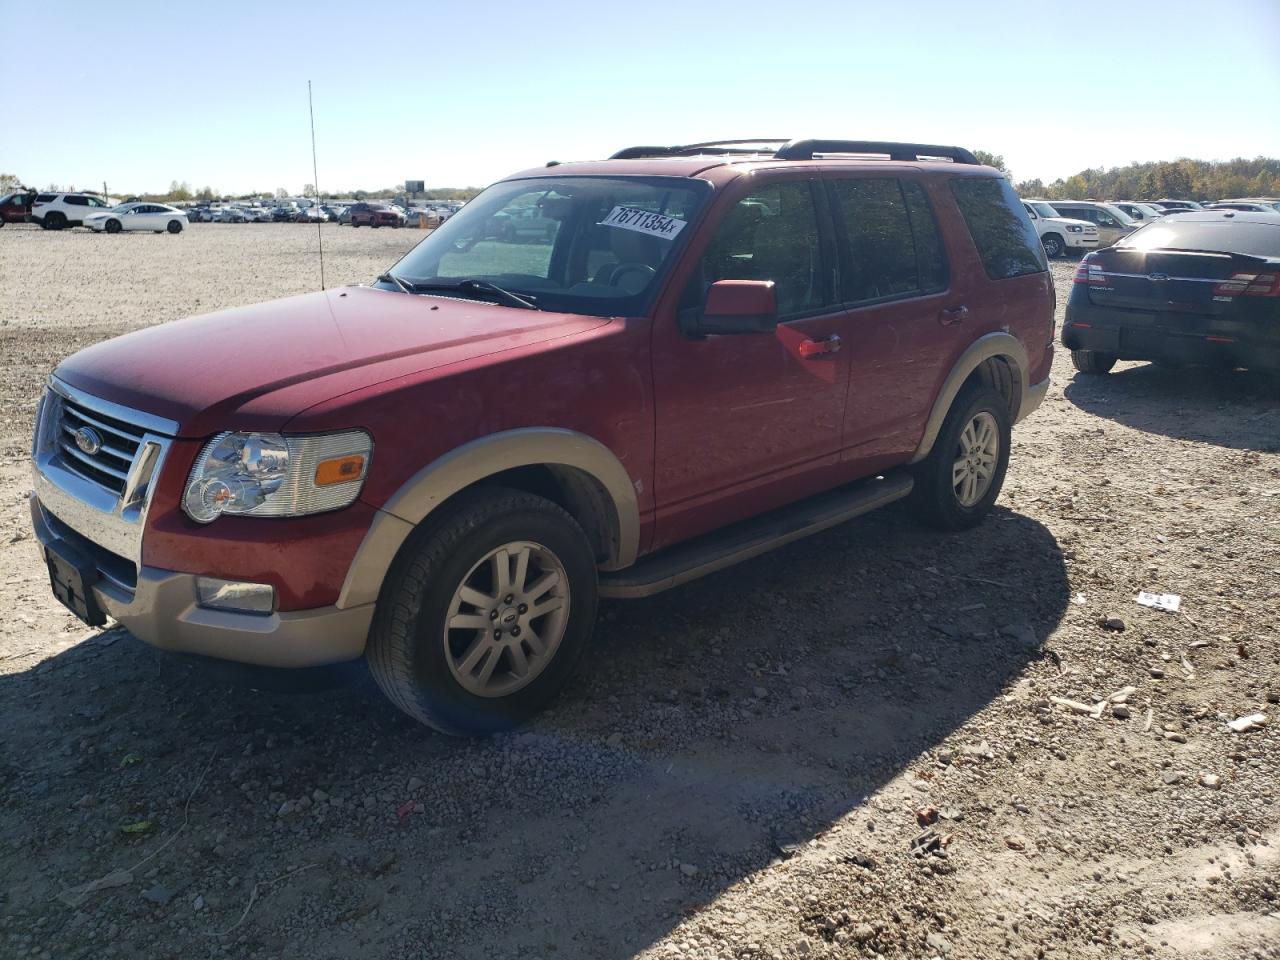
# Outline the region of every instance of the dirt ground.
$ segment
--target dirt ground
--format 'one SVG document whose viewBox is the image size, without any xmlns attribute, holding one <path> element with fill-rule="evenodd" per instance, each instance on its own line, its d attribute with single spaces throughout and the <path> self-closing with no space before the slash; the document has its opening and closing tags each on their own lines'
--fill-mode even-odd
<svg viewBox="0 0 1280 960">
<path fill-rule="evenodd" d="M 416 726 L 385 703 L 358 670 L 337 692 L 260 691 L 144 646 L 118 629 L 91 633 L 54 602 L 32 540 L 26 503 L 30 425 L 42 380 L 62 356 L 105 337 L 202 311 L 314 289 L 318 280 L 311 227 L 207 224 L 175 237 L 0 229 L 0 728 L 0 956 L 51 958 L 583 958 L 858 957 L 931 958 L 1276 958 L 1280 945 L 1280 385 L 1256 374 L 1171 371 L 1124 363 L 1108 378 L 1077 377 L 1060 352 L 1046 405 L 1018 430 L 1005 492 L 990 521 L 971 533 L 944 537 L 916 525 L 906 508 L 886 510 L 650 601 L 605 604 L 596 639 L 568 693 L 530 728 L 486 741 L 449 739 Z M 419 238 L 415 231 L 357 230 L 324 227 L 329 283 L 370 280 Z M 1136 605 L 1139 589 L 1181 595 L 1179 615 Z M 1238 734 L 1226 722 L 1258 712 L 1271 724 Z M 1064 303 L 1073 264 L 1052 266 Z"/>
</svg>

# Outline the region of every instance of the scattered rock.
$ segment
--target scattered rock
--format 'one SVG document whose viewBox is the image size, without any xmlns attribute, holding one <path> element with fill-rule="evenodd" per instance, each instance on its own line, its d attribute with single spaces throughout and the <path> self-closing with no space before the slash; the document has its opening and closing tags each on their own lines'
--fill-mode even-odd
<svg viewBox="0 0 1280 960">
<path fill-rule="evenodd" d="M 764 699 L 768 697 L 768 690 L 762 686 L 753 686 L 752 693 L 756 699 Z"/>
<path fill-rule="evenodd" d="M 1184 734 L 1174 731 L 1166 730 L 1162 732 L 1164 738 L 1170 741 L 1181 744 L 1187 743 L 1187 738 Z"/>
<path fill-rule="evenodd" d="M 1020 646 L 1028 648 L 1034 648 L 1040 645 L 1034 628 L 1028 623 L 1023 622 L 1007 625 L 1001 628 L 1000 634 L 1013 640 Z"/>
<path fill-rule="evenodd" d="M 1264 727 L 1268 722 L 1268 718 L 1267 714 L 1257 713 L 1252 715 L 1241 717 L 1228 722 L 1228 726 L 1233 732 L 1240 733 L 1246 732 Z"/>
<path fill-rule="evenodd" d="M 173 891 L 161 884 L 157 884 L 141 892 L 142 898 L 152 903 L 162 906 L 167 905 L 172 899 L 174 895 Z"/>
<path fill-rule="evenodd" d="M 419 778 L 415 776 L 409 778 L 407 785 L 407 790 L 409 793 L 413 793 L 422 788 L 426 784 Z"/>
<path fill-rule="evenodd" d="M 949 953 L 952 949 L 952 945 L 950 941 L 940 933 L 936 932 L 930 932 L 926 938 L 926 943 L 931 949 L 943 954 Z"/>
<path fill-rule="evenodd" d="M 1125 621 L 1118 616 L 1112 615 L 1107 615 L 1100 618 L 1098 622 L 1099 626 L 1108 631 L 1121 632 L 1125 631 L 1126 627 Z"/>
<path fill-rule="evenodd" d="M 1202 773 L 1199 779 L 1199 783 L 1203 786 L 1210 789 L 1220 789 L 1221 785 L 1221 777 L 1211 773 Z"/>
<path fill-rule="evenodd" d="M 1131 715 L 1130 707 L 1122 703 L 1117 703 L 1112 705 L 1112 714 L 1114 718 L 1122 720 L 1129 719 Z"/>
<path fill-rule="evenodd" d="M 687 877 L 692 877 L 698 874 L 698 869 L 695 865 L 688 863 L 681 863 L 679 868 L 681 873 Z"/>
<path fill-rule="evenodd" d="M 1024 850 L 1026 846 L 1026 839 L 1020 836 L 1012 835 L 1005 838 L 1005 842 L 1007 847 L 1013 850 L 1020 851 Z"/>
<path fill-rule="evenodd" d="M 915 814 L 918 824 L 923 827 L 930 826 L 936 823 L 939 818 L 939 812 L 937 808 L 933 806 L 926 806 L 916 811 Z"/>
</svg>

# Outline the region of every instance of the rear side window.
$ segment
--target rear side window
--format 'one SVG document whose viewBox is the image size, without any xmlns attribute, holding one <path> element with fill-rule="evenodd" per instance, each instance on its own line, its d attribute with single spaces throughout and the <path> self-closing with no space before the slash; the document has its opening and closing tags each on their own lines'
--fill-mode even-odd
<svg viewBox="0 0 1280 960">
<path fill-rule="evenodd" d="M 835 179 L 832 184 L 836 199 L 837 215 L 844 228 L 848 246 L 848 262 L 843 281 L 843 298 L 849 302 L 863 302 L 913 295 L 940 289 L 945 273 L 941 260 L 940 245 L 928 202 L 919 186 L 892 178 Z"/>
<path fill-rule="evenodd" d="M 36 202 L 43 203 L 48 203 L 56 199 L 56 194 L 48 193 L 45 193 L 37 195 Z"/>
<path fill-rule="evenodd" d="M 951 180 L 951 188 L 989 278 L 998 280 L 1047 271 L 1047 261 L 1036 231 L 1006 179 L 969 177 Z"/>
<path fill-rule="evenodd" d="M 72 205 L 87 206 L 89 205 L 87 197 L 68 195 L 65 199 L 65 203 Z"/>
</svg>

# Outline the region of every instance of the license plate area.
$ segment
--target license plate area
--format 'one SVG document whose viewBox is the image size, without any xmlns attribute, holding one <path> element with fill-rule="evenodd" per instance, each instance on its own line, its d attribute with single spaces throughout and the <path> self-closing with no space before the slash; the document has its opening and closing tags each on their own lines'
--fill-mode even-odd
<svg viewBox="0 0 1280 960">
<path fill-rule="evenodd" d="M 91 588 L 100 576 L 95 565 L 79 551 L 64 541 L 59 540 L 46 545 L 44 549 L 45 560 L 50 576 L 51 588 L 56 598 L 82 621 L 91 626 L 97 627 L 105 624 L 106 619 Z"/>
</svg>

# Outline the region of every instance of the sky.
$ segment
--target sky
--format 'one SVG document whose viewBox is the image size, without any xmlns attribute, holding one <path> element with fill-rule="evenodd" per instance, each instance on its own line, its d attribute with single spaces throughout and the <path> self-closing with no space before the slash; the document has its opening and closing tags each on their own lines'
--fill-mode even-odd
<svg viewBox="0 0 1280 960">
<path fill-rule="evenodd" d="M 601 158 L 628 144 L 664 144 L 759 136 L 879 139 L 955 144 L 1003 155 L 1015 178 L 1053 180 L 1087 168 L 1185 156 L 1207 159 L 1280 154 L 1280 0 L 1113 0 L 1106 4 L 1074 3 L 794 0 L 582 2 L 525 0 L 203 3 L 142 0 L 0 0 L 8 40 L 0 60 L 0 86 L 9 119 L 0 126 L 0 173 L 14 173 L 30 186 L 99 187 L 105 181 L 113 194 L 163 190 L 174 180 L 227 193 L 300 189 L 313 181 L 306 81 L 313 81 L 319 186 L 324 191 L 380 188 L 419 178 L 431 186 L 479 186 L 545 161 Z"/>
</svg>

